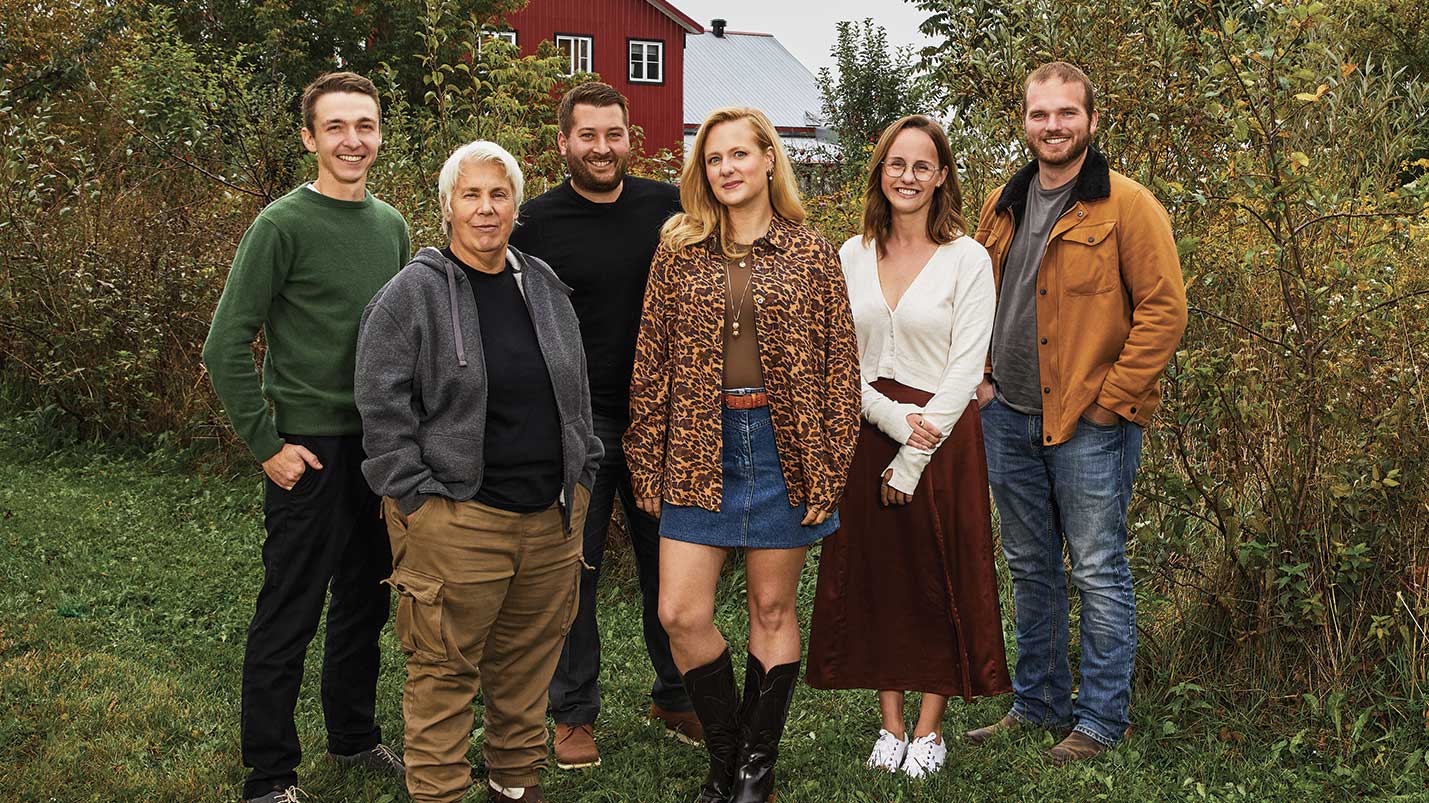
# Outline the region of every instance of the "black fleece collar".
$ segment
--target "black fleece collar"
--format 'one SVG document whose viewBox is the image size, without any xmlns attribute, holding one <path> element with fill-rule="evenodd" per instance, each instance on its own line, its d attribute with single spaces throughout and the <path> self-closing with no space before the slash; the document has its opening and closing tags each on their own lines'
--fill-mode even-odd
<svg viewBox="0 0 1429 803">
<path fill-rule="evenodd" d="M 1104 156 L 1094 147 L 1089 147 L 1085 161 L 1076 179 L 1063 211 L 1080 201 L 1090 202 L 1107 198 L 1110 193 L 1109 166 Z M 1025 211 L 1027 196 L 1033 181 L 1037 180 L 1039 173 L 1038 162 L 1034 160 L 1018 171 L 1006 184 L 995 206 L 995 211 L 999 213 L 1012 209 L 1015 219 L 1020 219 Z"/>
</svg>

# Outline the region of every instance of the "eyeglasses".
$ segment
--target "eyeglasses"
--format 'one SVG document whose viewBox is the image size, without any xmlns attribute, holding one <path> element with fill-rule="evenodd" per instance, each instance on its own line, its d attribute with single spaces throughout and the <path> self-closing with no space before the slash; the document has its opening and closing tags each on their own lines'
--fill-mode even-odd
<svg viewBox="0 0 1429 803">
<path fill-rule="evenodd" d="M 925 182 L 929 180 L 939 171 L 940 167 L 920 161 L 914 163 L 911 167 L 913 177 L 920 182 Z M 910 166 L 901 160 L 884 161 L 882 165 L 883 172 L 887 177 L 895 179 L 902 177 L 908 170 Z"/>
</svg>

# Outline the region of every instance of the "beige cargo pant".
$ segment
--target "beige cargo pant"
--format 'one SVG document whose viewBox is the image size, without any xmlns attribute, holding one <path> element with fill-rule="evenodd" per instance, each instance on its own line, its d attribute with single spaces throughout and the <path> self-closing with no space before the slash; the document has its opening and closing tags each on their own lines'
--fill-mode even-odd
<svg viewBox="0 0 1429 803">
<path fill-rule="evenodd" d="M 536 785 L 547 758 L 546 712 L 549 683 L 576 612 L 583 525 L 589 493 L 578 487 L 569 530 L 563 528 L 559 507 L 528 514 L 512 513 L 476 503 L 433 497 L 409 517 L 403 517 L 392 499 L 383 500 L 395 568 L 388 582 L 398 593 L 396 632 L 408 662 L 404 693 L 406 784 L 414 803 L 455 803 L 472 783 L 466 754 L 474 719 L 473 704 L 479 689 L 484 697 L 483 755 L 490 777 L 505 787 Z"/>
</svg>

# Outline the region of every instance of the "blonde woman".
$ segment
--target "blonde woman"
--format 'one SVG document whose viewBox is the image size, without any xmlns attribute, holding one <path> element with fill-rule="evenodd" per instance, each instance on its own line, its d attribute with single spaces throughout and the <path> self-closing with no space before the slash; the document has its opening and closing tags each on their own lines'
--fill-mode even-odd
<svg viewBox="0 0 1429 803">
<path fill-rule="evenodd" d="M 638 505 L 661 520 L 659 613 L 705 734 L 712 765 L 697 801 L 763 803 L 773 790 L 777 750 L 800 667 L 800 632 L 795 607 L 798 581 L 808 546 L 838 527 L 836 510 L 855 445 L 859 406 L 856 343 L 845 285 L 834 248 L 804 221 L 792 166 L 770 121 L 755 108 L 728 108 L 715 111 L 701 126 L 682 173 L 682 213 L 667 221 L 650 273 L 630 394 L 631 420 L 624 442 Z M 734 548 L 745 549 L 750 632 L 743 703 L 739 704 L 728 646 L 713 622 L 716 586 L 727 555 Z"/>
<path fill-rule="evenodd" d="M 971 698 L 1010 691 L 995 578 L 986 459 L 974 390 L 982 376 L 995 307 L 991 262 L 983 247 L 966 234 L 954 158 L 944 130 L 932 119 L 917 114 L 897 120 L 882 133 L 868 167 L 862 234 L 847 241 L 840 252 L 858 334 L 864 420 L 842 509 L 842 529 L 823 544 L 810 638 L 808 682 L 819 689 L 877 689 L 883 725 L 866 765 L 919 778 L 942 767 L 947 751 L 940 728 L 949 695 Z M 911 740 L 903 717 L 905 691 L 923 693 Z"/>
</svg>

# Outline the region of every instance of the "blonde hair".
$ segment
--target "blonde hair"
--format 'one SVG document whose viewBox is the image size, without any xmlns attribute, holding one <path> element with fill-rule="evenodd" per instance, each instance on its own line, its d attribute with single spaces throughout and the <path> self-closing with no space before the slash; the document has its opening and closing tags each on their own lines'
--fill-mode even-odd
<svg viewBox="0 0 1429 803">
<path fill-rule="evenodd" d="M 726 107 L 714 111 L 700 126 L 691 150 L 686 156 L 681 175 L 680 196 L 684 212 L 671 217 L 661 228 L 661 243 L 669 250 L 678 252 L 691 245 L 703 242 L 713 234 L 720 233 L 721 248 L 730 256 L 727 238 L 728 211 L 716 198 L 707 176 L 703 153 L 710 131 L 719 124 L 739 120 L 748 121 L 761 151 L 773 149 L 774 165 L 769 184 L 769 194 L 774 213 L 789 222 L 800 223 L 806 218 L 792 164 L 774 126 L 763 112 L 751 107 Z"/>
</svg>

